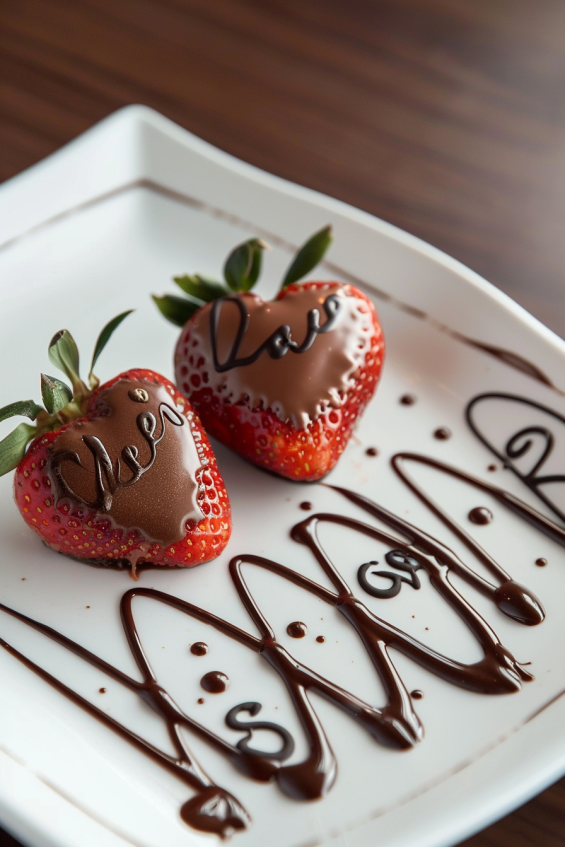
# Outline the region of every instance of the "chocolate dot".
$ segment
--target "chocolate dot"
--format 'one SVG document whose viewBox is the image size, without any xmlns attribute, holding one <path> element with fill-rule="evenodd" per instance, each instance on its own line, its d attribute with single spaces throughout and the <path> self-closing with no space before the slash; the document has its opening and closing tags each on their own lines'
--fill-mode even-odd
<svg viewBox="0 0 565 847">
<path fill-rule="evenodd" d="M 493 516 L 489 509 L 485 507 L 477 507 L 468 512 L 468 518 L 472 523 L 480 525 L 485 525 L 489 523 L 493 520 Z"/>
<path fill-rule="evenodd" d="M 320 643 L 324 643 L 326 639 L 325 638 L 324 636 L 320 635 L 316 637 L 316 642 Z"/>
<path fill-rule="evenodd" d="M 400 399 L 400 403 L 403 405 L 408 405 L 406 406 L 412 405 L 416 402 L 416 398 L 414 395 L 408 394 L 404 394 Z"/>
<path fill-rule="evenodd" d="M 148 402 L 149 398 L 149 394 L 145 389 L 137 388 L 138 389 L 128 391 L 128 396 L 134 401 L 140 403 L 144 403 Z"/>
<path fill-rule="evenodd" d="M 451 436 L 451 431 L 445 427 L 441 427 L 436 429 L 434 433 L 434 437 L 439 440 L 448 440 Z"/>
<path fill-rule="evenodd" d="M 303 638 L 307 633 L 307 625 L 300 621 L 296 621 L 289 623 L 286 630 L 288 635 L 293 638 Z"/>
<path fill-rule="evenodd" d="M 543 567 L 547 565 L 547 559 L 541 557 L 537 559 L 536 558 L 535 564 L 539 567 Z"/>
<path fill-rule="evenodd" d="M 371 447 L 366 449 L 365 454 L 370 457 L 374 457 L 378 455 L 378 451 L 375 447 Z"/>
<path fill-rule="evenodd" d="M 412 691 L 410 696 L 414 699 L 422 699 L 424 695 L 422 691 L 418 689 Z"/>
<path fill-rule="evenodd" d="M 204 698 L 199 698 L 197 701 L 198 704 L 204 704 L 205 701 Z"/>
<path fill-rule="evenodd" d="M 304 501 L 300 503 L 300 509 L 304 510 L 305 511 L 310 511 L 312 508 L 312 503 L 308 501 Z"/>
<path fill-rule="evenodd" d="M 490 464 L 487 469 L 488 471 L 493 472 L 497 470 L 497 466 L 494 464 Z"/>
<path fill-rule="evenodd" d="M 196 642 L 191 645 L 190 650 L 191 653 L 196 656 L 203 656 L 207 654 L 209 649 L 207 644 L 203 642 Z"/>
<path fill-rule="evenodd" d="M 106 693 L 107 689 L 103 687 L 102 686 L 99 690 L 99 693 L 103 694 Z"/>
<path fill-rule="evenodd" d="M 216 671 L 205 674 L 201 679 L 200 684 L 203 689 L 209 693 L 216 694 L 224 692 L 228 686 L 229 682 L 227 675 L 222 672 Z"/>
</svg>

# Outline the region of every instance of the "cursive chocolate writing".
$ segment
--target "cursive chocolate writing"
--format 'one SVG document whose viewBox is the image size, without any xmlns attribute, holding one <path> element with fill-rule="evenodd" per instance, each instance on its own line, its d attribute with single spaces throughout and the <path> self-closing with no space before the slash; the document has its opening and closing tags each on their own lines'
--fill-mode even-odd
<svg viewBox="0 0 565 847">
<path fill-rule="evenodd" d="M 61 493 L 99 512 L 110 512 L 114 496 L 118 490 L 133 486 L 153 466 L 157 453 L 157 447 L 164 437 L 166 429 L 165 418 L 175 426 L 182 426 L 186 423 L 182 415 L 166 403 L 160 403 L 158 408 L 161 430 L 159 436 L 155 435 L 157 423 L 155 416 L 150 412 L 141 412 L 136 419 L 137 428 L 150 448 L 150 459 L 143 467 L 138 459 L 140 450 L 134 445 L 126 445 L 121 452 L 121 461 L 118 456 L 115 469 L 106 447 L 98 437 L 90 434 L 84 435 L 81 439 L 93 455 L 94 462 L 97 496 L 95 501 L 89 502 L 72 489 L 65 479 L 61 466 L 67 461 L 71 461 L 80 467 L 84 467 L 77 452 L 72 450 L 62 450 L 53 454 L 51 461 L 51 467 Z M 131 470 L 131 476 L 127 479 L 123 479 L 122 462 Z"/>
<path fill-rule="evenodd" d="M 539 473 L 554 449 L 555 437 L 548 426 L 534 425 L 524 427 L 510 437 L 504 447 L 504 452 L 497 450 L 480 430 L 475 418 L 477 407 L 481 404 L 492 400 L 518 404 L 540 411 L 560 424 L 565 426 L 565 417 L 553 410 L 525 397 L 503 393 L 485 393 L 474 398 L 468 405 L 466 411 L 467 422 L 474 433 L 485 446 L 495 455 L 561 520 L 565 522 L 565 514 L 541 487 L 546 485 L 565 482 L 565 474 L 540 475 Z M 533 452 L 534 443 L 533 436 L 539 436 L 543 444 L 541 452 L 528 472 L 524 473 L 520 471 L 514 460 L 519 459 Z"/>
<path fill-rule="evenodd" d="M 213 303 L 210 318 L 210 339 L 215 370 L 221 373 L 237 367 L 241 367 L 255 363 L 264 350 L 271 359 L 280 359 L 289 352 L 300 354 L 306 352 L 313 344 L 317 335 L 329 332 L 333 329 L 344 304 L 337 295 L 329 294 L 322 305 L 327 319 L 320 327 L 320 312 L 316 307 L 307 312 L 307 331 L 304 339 L 300 345 L 292 339 L 290 326 L 286 324 L 278 328 L 250 355 L 238 359 L 237 356 L 249 324 L 249 315 L 242 298 L 236 296 L 220 298 Z M 232 348 L 223 364 L 218 361 L 217 342 L 220 312 L 225 303 L 235 303 L 240 313 L 240 320 Z"/>
<path fill-rule="evenodd" d="M 273 780 L 287 796 L 305 801 L 326 795 L 337 777 L 337 762 L 329 739 L 309 697 L 315 693 L 353 720 L 375 741 L 390 748 L 407 749 L 420 742 L 424 733 L 411 696 L 390 655 L 390 647 L 447 682 L 469 690 L 493 695 L 513 693 L 533 677 L 500 642 L 492 628 L 449 581 L 453 571 L 489 597 L 503 613 L 523 624 L 541 623 L 545 613 L 536 597 L 514 581 L 469 535 L 445 514 L 409 476 L 405 466 L 410 462 L 426 464 L 491 494 L 513 512 L 565 547 L 565 531 L 508 493 L 449 466 L 418 454 L 402 453 L 393 457 L 393 467 L 402 480 L 467 546 L 487 567 L 497 585 L 478 575 L 445 544 L 371 500 L 347 489 L 328 486 L 337 494 L 386 526 L 387 530 L 335 513 L 314 513 L 294 526 L 290 536 L 312 552 L 331 588 L 271 559 L 244 554 L 231 559 L 229 570 L 235 589 L 259 636 L 250 633 L 196 605 L 152 588 L 133 588 L 121 598 L 121 615 L 125 635 L 142 679 L 138 681 L 59 632 L 1 604 L 1 610 L 58 643 L 139 696 L 164 723 L 175 748 L 174 756 L 168 755 L 102 711 L 0 638 L 1 645 L 32 671 L 177 776 L 197 793 L 182 806 L 181 816 L 190 826 L 222 836 L 249 825 L 249 815 L 233 796 L 213 782 L 191 752 L 181 730 L 188 730 L 227 758 L 241 774 L 261 782 Z M 307 741 L 307 755 L 302 761 L 290 762 L 295 742 L 284 727 L 264 721 L 240 720 L 241 711 L 255 718 L 261 706 L 253 700 L 230 708 L 225 721 L 232 731 L 244 731 L 244 737 L 232 745 L 185 712 L 159 683 L 147 657 L 135 623 L 133 602 L 144 598 L 168 606 L 217 630 L 258 655 L 278 674 L 288 692 Z M 482 649 L 483 659 L 467 665 L 439 652 L 388 623 L 357 598 L 320 542 L 318 528 L 326 523 L 345 528 L 387 546 L 388 577 L 420 587 L 419 572 L 425 573 L 431 586 L 455 612 Z M 306 591 L 335 609 L 353 628 L 384 686 L 386 701 L 382 708 L 369 704 L 294 658 L 277 640 L 275 632 L 248 587 L 242 571 L 249 566 L 262 568 Z M 267 730 L 278 735 L 283 745 L 276 752 L 264 752 L 250 745 L 254 732 Z"/>
</svg>

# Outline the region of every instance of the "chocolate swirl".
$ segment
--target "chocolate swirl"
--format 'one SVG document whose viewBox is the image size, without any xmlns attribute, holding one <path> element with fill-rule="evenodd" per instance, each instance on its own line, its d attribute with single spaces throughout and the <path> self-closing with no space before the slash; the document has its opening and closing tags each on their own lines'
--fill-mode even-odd
<svg viewBox="0 0 565 847">
<path fill-rule="evenodd" d="M 533 677 L 500 642 L 494 631 L 450 582 L 450 572 L 456 573 L 491 599 L 501 612 L 528 626 L 543 621 L 543 608 L 531 592 L 516 583 L 468 534 L 435 505 L 407 474 L 406 462 L 424 463 L 493 495 L 504 506 L 565 547 L 565 531 L 509 493 L 428 457 L 405 453 L 393 457 L 393 467 L 407 486 L 446 524 L 487 567 L 496 584 L 477 575 L 448 546 L 373 501 L 345 488 L 331 489 L 389 529 L 383 530 L 357 519 L 333 513 L 312 514 L 292 528 L 291 538 L 311 551 L 331 589 L 276 561 L 253 555 L 235 556 L 228 569 L 240 600 L 259 633 L 258 637 L 198 606 L 151 588 L 131 588 L 121 599 L 122 622 L 129 646 L 142 678 L 140 682 L 57 631 L 1 604 L 1 610 L 61 645 L 139 696 L 162 720 L 173 743 L 174 755 L 167 755 L 71 689 L 0 638 L 0 644 L 36 674 L 175 775 L 197 794 L 183 805 L 180 816 L 193 827 L 223 836 L 249 825 L 250 817 L 237 800 L 211 780 L 190 750 L 180 730 L 188 730 L 227 758 L 240 774 L 262 782 L 273 780 L 287 796 L 305 801 L 326 795 L 337 777 L 337 759 L 310 698 L 314 692 L 356 722 L 377 743 L 396 749 L 408 749 L 423 739 L 423 728 L 412 703 L 418 696 L 411 695 L 388 653 L 391 647 L 452 685 L 491 695 L 516 692 Z M 279 675 L 287 690 L 307 741 L 307 757 L 300 762 L 289 762 L 295 742 L 284 727 L 264 721 L 242 721 L 239 716 L 243 710 L 255 718 L 261 706 L 254 701 L 230 707 L 225 722 L 234 731 L 243 731 L 247 734 L 233 745 L 207 728 L 182 709 L 160 684 L 149 662 L 136 627 L 132 602 L 138 597 L 162 603 L 208 625 L 257 654 Z M 456 613 L 480 646 L 484 658 L 468 665 L 439 652 L 389 624 L 357 598 L 319 540 L 318 529 L 324 522 L 343 527 L 390 547 L 384 559 L 392 570 L 386 574 L 420 588 L 419 571 L 426 573 L 432 587 Z M 383 707 L 370 704 L 298 661 L 280 643 L 243 577 L 243 566 L 262 568 L 306 591 L 335 609 L 353 628 L 384 686 L 386 701 Z M 277 752 L 263 752 L 250 743 L 254 732 L 267 729 L 279 735 L 282 744 Z"/>
</svg>

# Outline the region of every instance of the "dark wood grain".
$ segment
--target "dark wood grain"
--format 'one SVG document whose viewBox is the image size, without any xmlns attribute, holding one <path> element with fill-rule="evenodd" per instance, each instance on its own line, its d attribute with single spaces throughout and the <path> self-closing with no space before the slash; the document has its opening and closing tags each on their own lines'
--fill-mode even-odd
<svg viewBox="0 0 565 847">
<path fill-rule="evenodd" d="M 510 294 L 561 335 L 565 336 L 565 3 L 561 0 L 210 0 L 0 0 L 0 181 L 41 159 L 115 109 L 133 102 L 146 103 L 215 145 L 268 170 L 354 204 L 421 237 L 458 258 Z M 510 816 L 465 843 L 469 847 L 565 847 L 565 784 L 563 780 Z"/>
</svg>

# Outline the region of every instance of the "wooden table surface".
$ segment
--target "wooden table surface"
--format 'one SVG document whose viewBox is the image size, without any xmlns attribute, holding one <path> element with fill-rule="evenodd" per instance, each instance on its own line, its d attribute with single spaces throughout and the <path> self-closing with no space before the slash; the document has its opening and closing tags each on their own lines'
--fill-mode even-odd
<svg viewBox="0 0 565 847">
<path fill-rule="evenodd" d="M 276 174 L 347 201 L 401 227 L 453 255 L 501 288 L 561 335 L 565 337 L 565 2 L 561 0 L 139 0 L 0 0 L 0 182 L 46 156 L 120 106 L 135 102 L 147 104 L 218 147 Z M 564 779 L 530 803 L 466 842 L 466 847 L 565 847 L 565 783 Z M 0 833 L 1 845 L 16 845 L 9 835 Z"/>
</svg>

